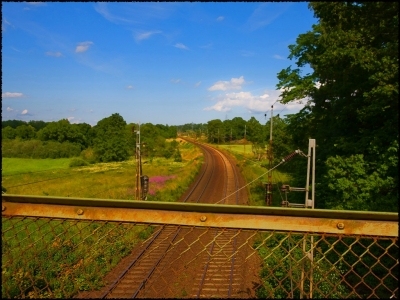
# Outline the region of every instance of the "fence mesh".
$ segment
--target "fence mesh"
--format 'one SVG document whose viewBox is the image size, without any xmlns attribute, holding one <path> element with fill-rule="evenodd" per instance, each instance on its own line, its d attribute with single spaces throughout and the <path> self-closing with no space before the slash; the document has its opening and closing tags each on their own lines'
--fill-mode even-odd
<svg viewBox="0 0 400 300">
<path fill-rule="evenodd" d="M 391 237 L 327 234 L 304 232 L 228 229 L 221 227 L 205 227 L 74 220 L 7 216 L 2 216 L 2 298 L 118 298 L 123 297 L 158 298 L 208 298 L 212 297 L 237 298 L 398 298 L 398 252 L 397 237 Z"/>
</svg>

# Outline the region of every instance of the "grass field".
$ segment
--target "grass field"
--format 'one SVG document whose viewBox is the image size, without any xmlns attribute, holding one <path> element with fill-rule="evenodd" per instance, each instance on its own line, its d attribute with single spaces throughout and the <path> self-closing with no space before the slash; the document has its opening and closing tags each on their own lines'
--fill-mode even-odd
<svg viewBox="0 0 400 300">
<path fill-rule="evenodd" d="M 3 158 L 2 179 L 2 185 L 7 189 L 7 193 L 12 194 L 90 198 L 119 199 L 131 200 L 135 198 L 136 182 L 136 166 L 134 158 L 124 162 L 100 163 L 83 167 L 68 168 L 70 159 L 21 159 Z M 175 201 L 189 185 L 201 166 L 202 158 L 200 150 L 191 144 L 180 142 L 180 150 L 183 160 L 182 162 L 175 162 L 171 159 L 159 158 L 149 159 L 143 158 L 143 174 L 151 178 L 156 176 L 169 179 L 160 184 L 149 185 L 153 195 L 149 195 L 149 200 L 166 201 Z"/>
<path fill-rule="evenodd" d="M 2 158 L 2 175 L 4 176 L 17 174 L 22 173 L 31 172 L 35 172 L 52 169 L 68 169 L 69 163 L 71 160 L 71 158 L 54 159 L 35 159 L 13 158 Z"/>
</svg>

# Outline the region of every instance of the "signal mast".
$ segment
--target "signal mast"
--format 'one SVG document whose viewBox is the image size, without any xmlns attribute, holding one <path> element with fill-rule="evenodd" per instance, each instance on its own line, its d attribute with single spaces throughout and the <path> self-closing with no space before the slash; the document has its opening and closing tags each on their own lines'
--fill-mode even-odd
<svg viewBox="0 0 400 300">
<path fill-rule="evenodd" d="M 272 168 L 273 158 L 272 144 L 273 145 L 272 135 L 273 121 L 273 104 L 271 107 L 270 127 L 270 137 L 268 151 L 267 150 L 269 163 L 268 165 L 269 170 L 273 169 Z M 266 205 L 271 207 L 272 203 L 272 171 L 268 171 L 268 181 L 266 184 Z"/>
</svg>

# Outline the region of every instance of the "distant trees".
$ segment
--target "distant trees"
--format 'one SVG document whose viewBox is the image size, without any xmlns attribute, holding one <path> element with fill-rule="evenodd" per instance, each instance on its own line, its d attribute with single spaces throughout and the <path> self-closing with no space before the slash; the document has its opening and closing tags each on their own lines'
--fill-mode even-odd
<svg viewBox="0 0 400 300">
<path fill-rule="evenodd" d="M 120 115 L 116 113 L 99 121 L 95 127 L 85 123 L 71 124 L 66 118 L 55 122 L 32 121 L 26 122 L 18 120 L 2 121 L 2 143 L 3 149 L 2 153 L 4 157 L 43 158 L 55 158 L 79 156 L 90 163 L 126 160 L 135 153 L 136 134 L 132 131 L 137 125 L 132 123 L 128 125 Z M 177 126 L 146 123 L 141 126 L 142 138 L 142 154 L 152 157 L 161 156 L 168 158 L 174 157 L 177 161 L 182 160 L 178 149 L 178 145 L 176 141 L 169 142 L 166 140 L 177 137 Z"/>
</svg>

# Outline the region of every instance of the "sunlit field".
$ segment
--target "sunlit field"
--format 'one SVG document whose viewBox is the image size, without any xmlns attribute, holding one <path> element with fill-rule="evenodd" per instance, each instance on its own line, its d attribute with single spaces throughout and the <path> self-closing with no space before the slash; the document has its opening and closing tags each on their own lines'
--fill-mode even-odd
<svg viewBox="0 0 400 300">
<path fill-rule="evenodd" d="M 136 178 L 136 165 L 134 157 L 129 160 L 122 162 L 100 163 L 83 167 L 68 168 L 70 159 L 19 159 L 3 158 L 2 185 L 7 189 L 7 193 L 12 194 L 68 197 L 89 198 L 120 199 L 135 200 Z M 143 158 L 143 175 L 149 176 L 151 181 L 153 177 L 159 176 L 167 178 L 162 184 L 150 184 L 150 193 L 147 200 L 160 201 L 175 201 L 195 177 L 202 163 L 202 154 L 198 148 L 188 143 L 181 143 L 180 150 L 182 157 L 182 162 L 175 162 L 171 159 L 159 158 L 149 159 Z"/>
</svg>

